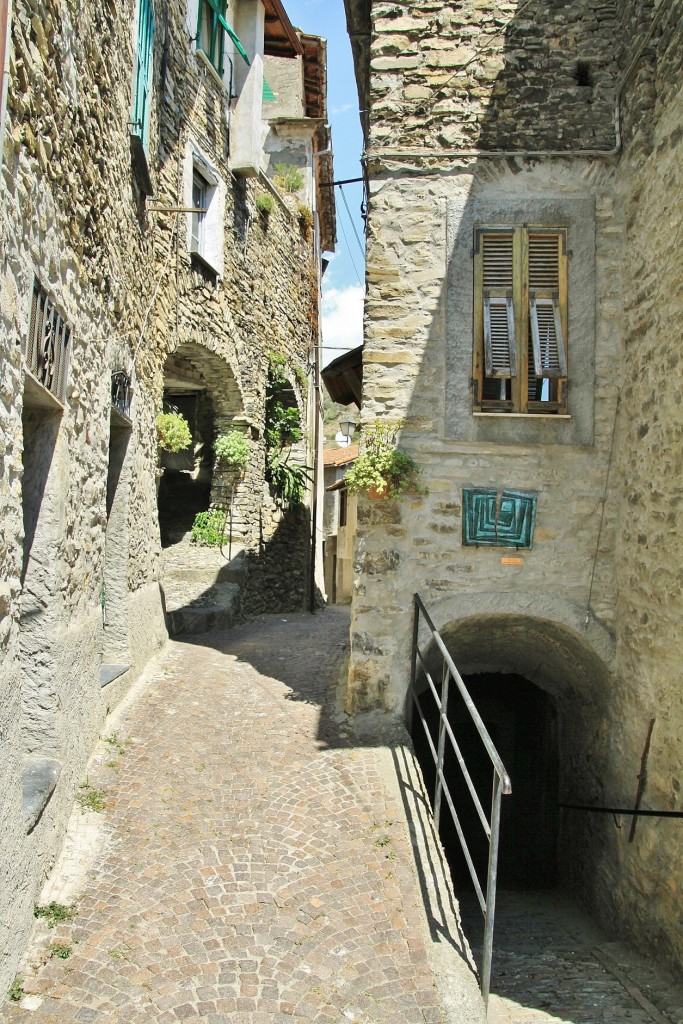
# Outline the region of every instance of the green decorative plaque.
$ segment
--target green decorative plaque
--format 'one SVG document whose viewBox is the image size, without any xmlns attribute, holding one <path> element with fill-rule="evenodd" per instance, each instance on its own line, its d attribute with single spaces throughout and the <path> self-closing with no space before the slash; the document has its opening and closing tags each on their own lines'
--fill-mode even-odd
<svg viewBox="0 0 683 1024">
<path fill-rule="evenodd" d="M 538 494 L 534 492 L 504 490 L 501 495 L 496 489 L 463 488 L 462 540 L 463 546 L 483 546 L 522 549 L 532 548 Z"/>
</svg>

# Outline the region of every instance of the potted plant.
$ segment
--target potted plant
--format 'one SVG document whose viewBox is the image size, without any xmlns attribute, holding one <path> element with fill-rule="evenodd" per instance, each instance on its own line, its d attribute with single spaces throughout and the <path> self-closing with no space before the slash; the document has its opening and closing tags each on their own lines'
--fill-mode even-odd
<svg viewBox="0 0 683 1024">
<path fill-rule="evenodd" d="M 397 435 L 402 423 L 395 420 L 376 420 L 361 430 L 360 454 L 344 477 L 344 482 L 351 494 L 365 493 L 369 498 L 385 498 L 399 495 L 409 488 L 416 488 L 416 478 L 420 471 L 411 456 L 396 446 Z"/>
<path fill-rule="evenodd" d="M 157 445 L 159 450 L 174 453 L 189 447 L 192 441 L 192 435 L 188 422 L 182 414 L 175 411 L 159 413 L 156 418 Z"/>
<path fill-rule="evenodd" d="M 227 468 L 231 468 L 237 471 L 241 477 L 246 468 L 249 456 L 249 442 L 243 434 L 236 430 L 232 430 L 226 434 L 221 434 L 215 439 L 213 447 L 217 460 Z"/>
</svg>

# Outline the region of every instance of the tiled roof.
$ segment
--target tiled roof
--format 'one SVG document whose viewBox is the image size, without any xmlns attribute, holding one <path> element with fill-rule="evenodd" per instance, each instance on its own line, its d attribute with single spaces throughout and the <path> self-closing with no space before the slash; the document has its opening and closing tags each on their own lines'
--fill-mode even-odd
<svg viewBox="0 0 683 1024">
<path fill-rule="evenodd" d="M 359 448 L 358 444 L 353 444 L 345 448 L 323 449 L 323 462 L 326 467 L 342 466 L 354 461 L 358 456 L 359 452 Z"/>
</svg>

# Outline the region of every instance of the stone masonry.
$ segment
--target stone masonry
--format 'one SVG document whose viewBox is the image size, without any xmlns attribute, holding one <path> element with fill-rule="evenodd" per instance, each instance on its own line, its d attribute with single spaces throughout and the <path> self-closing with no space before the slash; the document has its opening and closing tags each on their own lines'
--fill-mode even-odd
<svg viewBox="0 0 683 1024">
<path fill-rule="evenodd" d="M 2 774 L 0 862 L 0 992 L 6 992 L 30 928 L 36 895 L 58 852 L 71 807 L 103 720 L 167 638 L 160 582 L 161 558 L 155 480 L 158 456 L 154 422 L 170 382 L 188 381 L 205 397 L 211 425 L 204 439 L 209 450 L 215 431 L 235 426 L 248 435 L 252 452 L 242 488 L 243 541 L 253 555 L 248 585 L 259 608 L 268 607 L 270 545 L 275 541 L 281 565 L 276 607 L 302 606 L 309 580 L 310 517 L 306 514 L 281 538 L 282 511 L 265 483 L 264 407 L 267 371 L 272 352 L 282 359 L 307 438 L 313 438 L 312 346 L 317 341 L 320 250 L 333 247 L 333 214 L 318 210 L 312 152 L 325 147 L 324 90 L 307 97 L 299 86 L 296 158 L 309 157 L 298 194 L 284 194 L 275 184 L 263 141 L 280 137 L 267 119 L 289 109 L 286 96 L 262 103 L 264 62 L 292 61 L 292 79 L 304 81 L 302 48 L 284 14 L 275 19 L 285 43 L 270 57 L 262 0 L 242 0 L 229 6 L 251 52 L 250 71 L 229 85 L 195 44 L 198 6 L 190 0 L 155 0 L 155 38 L 151 49 L 148 141 L 144 158 L 131 141 L 140 0 L 120 4 L 17 0 L 11 5 L 10 74 L 2 157 L 2 270 L 0 298 L 0 768 Z M 70 333 L 66 393 L 55 398 L 26 368 L 34 284 L 53 304 Z M 213 247 L 201 259 L 191 254 L 191 213 L 193 175 L 199 165 L 217 205 L 204 214 Z M 122 410 L 112 406 L 112 374 L 120 370 L 129 378 L 132 403 Z M 324 43 L 309 36 L 308 59 L 325 65 Z M 266 194 L 273 200 L 270 213 L 258 214 L 257 199 Z M 303 222 L 300 208 L 308 210 L 314 226 Z"/>
<path fill-rule="evenodd" d="M 417 460 L 422 490 L 394 501 L 360 503 L 347 708 L 404 714 L 410 668 L 413 593 L 418 590 L 463 674 L 508 673 L 525 677 L 550 695 L 556 712 L 560 801 L 626 807 L 633 802 L 649 720 L 655 718 L 643 806 L 667 811 L 680 808 L 681 699 L 677 682 L 680 560 L 679 413 L 680 234 L 681 96 L 681 4 L 507 3 L 366 2 L 346 2 L 363 114 L 370 191 L 362 415 L 404 420 L 399 443 Z M 483 413 L 473 410 L 474 229 L 482 225 L 566 225 L 569 240 L 568 289 L 569 398 L 567 416 Z M 640 819 L 633 842 L 608 817 L 567 811 L 558 838 L 560 876 L 583 892 L 609 926 L 679 965 L 682 957 L 680 821 Z M 534 546 L 524 551 L 462 545 L 463 488 L 509 489 L 537 495 Z"/>
</svg>

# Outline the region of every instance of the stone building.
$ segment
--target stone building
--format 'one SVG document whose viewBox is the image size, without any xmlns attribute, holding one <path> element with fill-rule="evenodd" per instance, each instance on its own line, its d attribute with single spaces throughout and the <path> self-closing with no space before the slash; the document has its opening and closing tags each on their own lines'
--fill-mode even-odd
<svg viewBox="0 0 683 1024">
<path fill-rule="evenodd" d="M 167 637 L 162 597 L 155 419 L 165 400 L 187 412 L 193 436 L 186 491 L 203 481 L 205 506 L 225 504 L 226 477 L 211 455 L 215 435 L 236 428 L 249 439 L 249 464 L 235 496 L 247 566 L 243 612 L 301 606 L 322 573 L 320 552 L 315 558 L 309 512 L 286 507 L 266 478 L 267 383 L 275 377 L 302 431 L 299 460 L 312 466 L 321 252 L 334 246 L 333 190 L 319 186 L 333 174 L 327 121 L 325 41 L 294 30 L 279 0 L 128 0 L 121 4 L 16 0 L 0 7 L 0 23 L 9 25 L 7 107 L 3 77 L 2 276 L 0 306 L 0 769 L 2 776 L 0 858 L 0 991 L 6 991 L 27 936 L 42 880 L 52 865 L 102 721 Z"/>
<path fill-rule="evenodd" d="M 325 492 L 323 512 L 325 591 L 328 602 L 335 604 L 347 604 L 351 601 L 353 585 L 353 548 L 356 529 L 357 497 L 349 493 L 344 484 L 344 475 L 358 456 L 358 444 L 351 444 L 345 448 L 324 448 L 323 456 Z"/>
<path fill-rule="evenodd" d="M 404 714 L 409 680 L 414 591 L 419 593 L 503 746 L 514 790 L 500 868 L 517 863 L 523 875 L 570 882 L 612 927 L 675 964 L 683 961 L 680 913 L 683 872 L 680 821 L 670 817 L 630 819 L 558 806 L 633 807 L 650 720 L 654 719 L 642 807 L 668 812 L 680 809 L 683 700 L 680 687 L 683 541 L 681 526 L 681 326 L 683 123 L 683 5 L 680 1 L 464 0 L 457 2 L 346 0 L 365 135 L 369 204 L 362 415 L 403 419 L 401 445 L 418 461 L 427 493 L 359 507 L 347 707 Z"/>
</svg>

